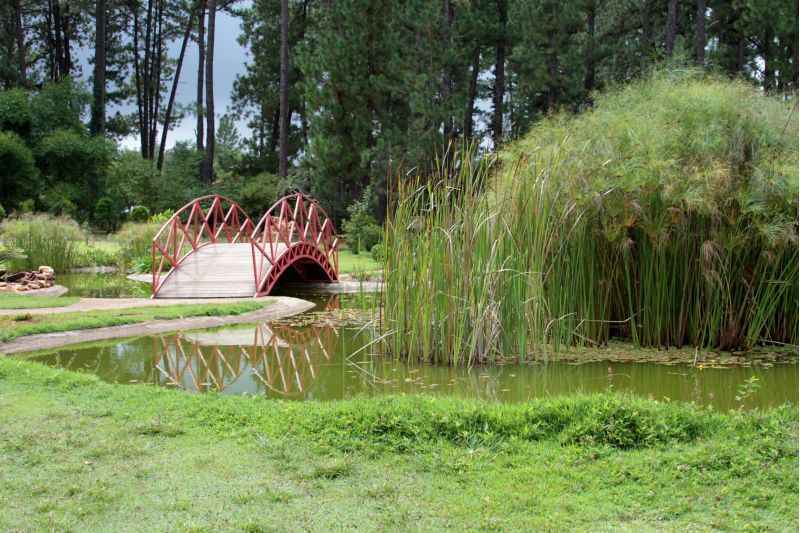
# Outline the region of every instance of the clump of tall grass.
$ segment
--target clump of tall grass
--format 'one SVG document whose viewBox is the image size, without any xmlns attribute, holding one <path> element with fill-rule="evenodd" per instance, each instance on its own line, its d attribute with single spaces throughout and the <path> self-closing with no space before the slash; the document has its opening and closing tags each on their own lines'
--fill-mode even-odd
<svg viewBox="0 0 800 533">
<path fill-rule="evenodd" d="M 529 357 L 548 349 L 562 349 L 574 345 L 602 345 L 612 337 L 629 339 L 637 345 L 662 347 L 692 345 L 705 348 L 745 349 L 761 342 L 797 343 L 798 304 L 797 197 L 797 113 L 787 103 L 761 95 L 745 84 L 681 73 L 662 73 L 596 98 L 596 109 L 578 116 L 559 115 L 541 122 L 528 136 L 505 151 L 498 161 L 476 160 L 470 151 L 441 165 L 437 175 L 406 179 L 397 186 L 386 228 L 385 319 L 389 349 L 397 355 L 434 362 L 473 364 L 507 356 Z"/>
<path fill-rule="evenodd" d="M 118 269 L 123 272 L 134 270 L 138 272 L 149 272 L 152 265 L 152 256 L 151 251 L 152 239 L 161 227 L 162 222 L 152 221 L 148 222 L 128 222 L 113 236 L 113 240 L 118 244 L 119 250 L 116 254 Z"/>
<path fill-rule="evenodd" d="M 79 264 L 81 242 L 85 240 L 85 233 L 75 221 L 67 217 L 56 217 L 46 214 L 24 214 L 3 220 L 0 224 L 0 238 L 5 246 L 21 249 L 25 257 L 18 257 L 9 261 L 10 270 L 33 270 L 42 265 L 51 266 L 57 272 L 65 272 Z"/>
</svg>

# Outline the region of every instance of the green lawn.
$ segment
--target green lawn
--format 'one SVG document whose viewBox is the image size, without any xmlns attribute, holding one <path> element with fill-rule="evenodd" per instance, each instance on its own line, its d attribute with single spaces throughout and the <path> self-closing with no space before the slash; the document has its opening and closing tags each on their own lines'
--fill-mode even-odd
<svg viewBox="0 0 800 533">
<path fill-rule="evenodd" d="M 339 272 L 345 274 L 365 272 L 372 272 L 382 270 L 382 265 L 374 260 L 369 251 L 363 251 L 357 255 L 353 254 L 350 250 L 345 248 L 339 251 Z"/>
<path fill-rule="evenodd" d="M 187 304 L 116 309 L 36 315 L 22 313 L 9 316 L 0 316 L 0 342 L 5 342 L 21 336 L 46 333 L 88 329 L 145 322 L 152 320 L 166 320 L 202 316 L 219 316 L 238 315 L 257 310 L 272 302 L 269 298 L 232 303 Z"/>
<path fill-rule="evenodd" d="M 5 293 L 0 293 L 0 309 L 26 309 L 41 308 L 58 307 L 71 305 L 79 301 L 79 297 L 68 297 L 64 296 L 58 297 L 52 296 L 29 296 L 21 294 Z"/>
<path fill-rule="evenodd" d="M 707 529 L 797 531 L 797 412 L 789 407 L 762 413 L 715 414 L 693 408 L 608 395 L 541 401 L 514 406 L 423 398 L 362 399 L 328 403 L 271 401 L 260 398 L 191 394 L 144 385 L 110 385 L 89 376 L 51 369 L 31 362 L 0 359 L 0 530 L 218 531 L 361 530 L 703 530 Z"/>
</svg>

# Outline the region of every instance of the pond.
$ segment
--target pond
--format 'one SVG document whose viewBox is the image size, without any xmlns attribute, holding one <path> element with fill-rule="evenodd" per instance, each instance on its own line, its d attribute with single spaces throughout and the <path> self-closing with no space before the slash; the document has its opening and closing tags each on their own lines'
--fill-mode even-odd
<svg viewBox="0 0 800 533">
<path fill-rule="evenodd" d="M 521 402 L 532 398 L 608 390 L 625 391 L 659 400 L 690 401 L 720 409 L 762 407 L 798 402 L 798 363 L 726 368 L 698 368 L 688 365 L 618 362 L 512 364 L 471 368 L 412 365 L 383 357 L 367 347 L 377 334 L 362 296 L 316 296 L 316 310 L 284 321 L 155 335 L 60 349 L 26 356 L 49 365 L 93 373 L 112 383 L 149 383 L 193 391 L 264 395 L 272 398 L 332 400 L 363 396 L 427 393 L 504 402 Z M 736 399 L 754 376 L 755 383 L 746 399 Z"/>
<path fill-rule="evenodd" d="M 70 273 L 57 275 L 56 283 L 69 289 L 67 295 L 71 296 L 101 298 L 150 297 L 150 284 L 130 280 L 124 275 L 116 273 Z"/>
</svg>

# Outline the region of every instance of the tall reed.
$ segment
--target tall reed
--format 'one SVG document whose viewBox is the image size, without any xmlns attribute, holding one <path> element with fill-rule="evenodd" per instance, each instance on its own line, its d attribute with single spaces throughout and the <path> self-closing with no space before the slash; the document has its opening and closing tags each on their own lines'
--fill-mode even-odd
<svg viewBox="0 0 800 533">
<path fill-rule="evenodd" d="M 51 266 L 57 272 L 66 272 L 77 265 L 80 260 L 80 249 L 81 241 L 85 240 L 85 234 L 75 221 L 67 217 L 55 217 L 45 214 L 27 214 L 5 219 L 0 225 L 0 239 L 5 245 L 22 250 L 25 257 L 10 261 L 10 270 L 33 270 L 42 265 Z"/>
<path fill-rule="evenodd" d="M 743 350 L 762 342 L 797 343 L 798 304 L 797 197 L 797 129 L 781 130 L 787 108 L 741 85 L 689 76 L 676 80 L 662 75 L 598 100 L 597 110 L 575 120 L 559 116 L 544 122 L 530 137 L 503 153 L 501 161 L 477 157 L 470 149 L 440 163 L 437 174 L 402 179 L 392 193 L 391 210 L 385 229 L 386 254 L 384 323 L 387 349 L 397 356 L 437 363 L 476 364 L 511 357 L 524 359 L 554 350 L 605 344 L 612 337 L 651 347 L 689 346 Z"/>
</svg>

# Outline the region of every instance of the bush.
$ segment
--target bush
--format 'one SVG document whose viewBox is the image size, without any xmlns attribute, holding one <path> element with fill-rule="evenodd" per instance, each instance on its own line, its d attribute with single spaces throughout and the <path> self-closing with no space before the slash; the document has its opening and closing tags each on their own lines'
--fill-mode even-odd
<svg viewBox="0 0 800 533">
<path fill-rule="evenodd" d="M 11 132 L 0 131 L 0 197 L 10 209 L 17 207 L 22 200 L 33 196 L 38 193 L 38 173 L 34 163 L 34 158 L 32 153 L 19 136 Z"/>
<path fill-rule="evenodd" d="M 152 207 L 156 199 L 153 195 L 154 185 L 158 172 L 153 162 L 142 157 L 138 151 L 127 150 L 121 152 L 113 161 L 105 176 L 105 187 L 109 195 L 120 198 L 121 202 L 125 207 L 136 206 L 145 206 Z"/>
<path fill-rule="evenodd" d="M 79 245 L 85 238 L 85 234 L 75 221 L 66 217 L 55 217 L 45 214 L 26 214 L 16 217 L 9 218 L 0 223 L 0 236 L 5 245 L 21 249 L 27 257 L 23 259 L 11 260 L 11 268 L 18 270 L 33 270 L 42 265 L 52 266 L 57 272 L 63 273 L 76 266 L 80 257 Z"/>
<path fill-rule="evenodd" d="M 119 232 L 114 235 L 114 239 L 119 245 L 120 249 L 117 255 L 118 267 L 123 273 L 133 269 L 140 271 L 146 271 L 150 269 L 152 253 L 152 240 L 162 224 L 152 222 L 144 223 L 136 223 L 130 222 L 123 225 Z"/>
<path fill-rule="evenodd" d="M 0 223 L 6 216 L 6 212 L 2 205 L 0 205 Z"/>
<path fill-rule="evenodd" d="M 13 132 L 24 139 L 28 138 L 31 133 L 31 113 L 28 93 L 21 89 L 11 89 L 9 90 L 0 91 L 0 130 L 8 132 Z"/>
<path fill-rule="evenodd" d="M 371 250 L 382 238 L 382 229 L 369 211 L 367 197 L 365 194 L 365 198 L 352 204 L 348 209 L 349 219 L 344 222 L 344 231 L 347 243 L 350 249 L 354 254 L 358 254 L 361 249 Z"/>
<path fill-rule="evenodd" d="M 38 145 L 36 150 L 38 165 L 43 175 L 48 182 L 59 186 L 57 195 L 45 195 L 47 207 L 52 210 L 67 211 L 61 205 L 74 204 L 77 218 L 83 221 L 92 216 L 101 181 L 110 163 L 114 147 L 105 139 L 97 137 L 90 138 L 82 134 L 66 130 L 58 130 L 44 137 Z"/>
<path fill-rule="evenodd" d="M 141 205 L 137 205 L 132 208 L 129 215 L 129 221 L 134 222 L 140 223 L 147 222 L 150 217 L 150 213 L 147 207 Z"/>
<path fill-rule="evenodd" d="M 385 262 L 386 256 L 386 252 L 384 244 L 378 243 L 373 246 L 371 250 L 371 255 L 374 261 L 381 263 Z"/>
<path fill-rule="evenodd" d="M 100 198 L 95 206 L 93 216 L 94 224 L 99 228 L 107 232 L 111 232 L 117 229 L 122 218 L 121 206 L 115 204 L 111 198 L 105 196 Z"/>
</svg>

